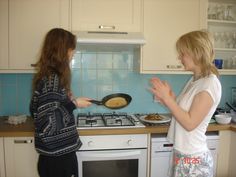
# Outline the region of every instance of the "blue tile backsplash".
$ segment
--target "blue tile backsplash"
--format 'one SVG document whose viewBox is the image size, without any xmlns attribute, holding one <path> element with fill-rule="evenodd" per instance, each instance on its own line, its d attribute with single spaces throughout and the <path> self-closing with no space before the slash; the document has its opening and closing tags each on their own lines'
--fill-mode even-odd
<svg viewBox="0 0 236 177">
<path fill-rule="evenodd" d="M 150 78 L 157 76 L 164 80 L 167 80 L 173 88 L 176 94 L 178 94 L 186 82 L 190 77 L 190 75 L 175 75 L 161 74 L 157 75 L 145 74 L 139 74 L 133 70 L 133 52 L 77 52 L 74 57 L 71 63 L 72 73 L 72 90 L 75 96 L 84 96 L 99 100 L 109 94 L 120 92 L 126 93 L 132 95 L 132 101 L 128 107 L 118 110 L 119 112 L 138 113 L 158 112 L 162 114 L 169 111 L 158 103 L 154 103 L 152 94 L 148 91 Z M 25 114 L 29 115 L 29 104 L 31 96 L 31 86 L 33 74 L 0 74 L 0 116 L 11 115 Z M 222 108 L 225 102 L 227 101 L 231 102 L 231 88 L 236 86 L 236 76 L 219 76 L 223 87 L 223 93 L 220 105 Z M 114 111 L 101 106 L 92 105 L 90 108 L 78 109 L 74 112 L 110 112 Z"/>
</svg>

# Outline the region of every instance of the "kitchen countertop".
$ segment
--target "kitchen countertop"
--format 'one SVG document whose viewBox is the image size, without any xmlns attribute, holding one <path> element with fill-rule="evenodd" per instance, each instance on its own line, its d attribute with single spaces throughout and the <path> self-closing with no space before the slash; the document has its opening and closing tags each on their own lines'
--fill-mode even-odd
<svg viewBox="0 0 236 177">
<path fill-rule="evenodd" d="M 156 126 L 148 126 L 144 128 L 137 128 L 107 129 L 102 129 L 78 130 L 79 134 L 82 136 L 91 135 L 95 135 L 122 134 L 138 134 L 167 133 L 169 125 L 158 125 Z M 33 119 L 28 117 L 26 122 L 22 124 L 16 125 L 11 125 L 5 122 L 6 121 L 6 117 L 1 117 L 0 120 L 0 137 L 13 137 L 34 136 L 34 128 Z M 231 130 L 236 132 L 236 124 L 221 125 L 216 123 L 211 123 L 213 124 L 209 124 L 207 131 L 214 131 Z"/>
</svg>

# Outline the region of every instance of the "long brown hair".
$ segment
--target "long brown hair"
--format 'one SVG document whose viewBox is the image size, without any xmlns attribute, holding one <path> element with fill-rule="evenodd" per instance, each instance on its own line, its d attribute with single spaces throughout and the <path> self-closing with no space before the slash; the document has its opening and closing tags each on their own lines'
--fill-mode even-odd
<svg viewBox="0 0 236 177">
<path fill-rule="evenodd" d="M 207 76 L 212 73 L 213 73 L 218 76 L 219 76 L 219 74 L 216 68 L 213 64 L 214 56 L 215 56 L 214 49 L 214 40 L 212 36 L 209 32 L 205 31 L 201 30 L 203 31 L 193 31 L 183 35 L 177 40 L 176 45 L 177 52 L 180 54 L 187 53 L 191 56 L 192 56 L 194 60 L 193 60 L 195 64 L 199 65 L 201 69 L 202 76 Z"/>
<path fill-rule="evenodd" d="M 70 91 L 71 77 L 70 64 L 69 57 L 68 53 L 69 49 L 74 50 L 76 47 L 76 36 L 74 35 L 70 32 L 60 28 L 54 28 L 49 31 L 46 35 L 44 40 L 38 62 L 36 64 L 37 73 L 35 74 L 33 82 L 33 90 L 35 90 L 35 88 L 39 80 L 40 80 L 44 77 L 46 77 L 50 80 L 50 76 L 54 73 L 58 75 L 60 80 L 60 86 L 66 89 L 67 93 Z"/>
</svg>

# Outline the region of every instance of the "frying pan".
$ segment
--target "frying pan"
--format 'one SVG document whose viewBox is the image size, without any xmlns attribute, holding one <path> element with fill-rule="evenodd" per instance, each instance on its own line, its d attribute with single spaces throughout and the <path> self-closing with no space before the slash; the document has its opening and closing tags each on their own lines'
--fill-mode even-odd
<svg viewBox="0 0 236 177">
<path fill-rule="evenodd" d="M 104 97 L 101 101 L 95 100 L 90 100 L 90 102 L 95 104 L 98 105 L 102 105 L 110 109 L 120 109 L 125 107 L 131 102 L 132 98 L 130 95 L 122 93 L 114 93 L 116 94 L 111 94 Z"/>
</svg>

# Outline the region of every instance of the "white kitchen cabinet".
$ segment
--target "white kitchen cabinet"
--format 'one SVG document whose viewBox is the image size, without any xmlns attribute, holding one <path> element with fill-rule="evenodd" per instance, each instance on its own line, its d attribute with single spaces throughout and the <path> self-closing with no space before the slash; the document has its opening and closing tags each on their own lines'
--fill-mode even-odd
<svg viewBox="0 0 236 177">
<path fill-rule="evenodd" d="M 34 138 L 32 137 L 4 137 L 5 156 L 6 176 L 7 177 L 38 177 L 37 168 L 38 155 L 34 147 Z"/>
<path fill-rule="evenodd" d="M 235 177 L 236 175 L 236 170 L 235 166 L 236 162 L 236 151 L 235 153 L 236 145 L 236 132 L 232 131 L 231 132 L 230 150 L 229 165 L 229 177 Z"/>
<path fill-rule="evenodd" d="M 72 31 L 112 31 L 116 31 L 139 32 L 141 29 L 142 5 L 142 0 L 101 0 L 97 1 L 93 0 L 72 0 L 72 13 L 71 11 L 72 17 Z"/>
<path fill-rule="evenodd" d="M 8 0 L 1 0 L 0 3 L 0 69 L 3 69 L 8 67 Z"/>
<path fill-rule="evenodd" d="M 8 49 L 9 56 L 6 54 L 0 58 L 3 63 L 4 65 L 0 68 L 7 70 L 18 72 L 34 71 L 34 67 L 32 66 L 37 60 L 41 45 L 43 41 L 45 34 L 51 29 L 57 27 L 69 28 L 69 0 L 52 0 L 48 1 L 34 0 L 9 0 L 6 2 L 1 0 L 1 9 L 0 14 L 4 13 L 5 16 L 0 16 L 1 22 L 1 34 L 1 48 L 3 44 L 3 46 L 0 50 L 6 51 L 6 53 Z M 5 4 L 3 8 L 2 5 L 3 1 Z M 7 32 L 8 25 L 5 24 L 9 24 L 9 28 Z M 5 42 L 2 41 L 2 35 L 4 40 Z M 4 70 L 1 70 L 0 72 L 4 72 Z M 5 5 L 7 3 L 10 5 Z M 8 17 L 5 15 L 10 15 Z M 7 41 L 9 43 L 7 46 Z M 7 57 L 7 62 L 5 61 Z M 2 9 L 4 10 L 2 13 Z M 8 11 L 7 13 L 4 11 Z M 2 61 L 3 57 L 4 61 Z"/>
<path fill-rule="evenodd" d="M 5 177 L 5 168 L 4 155 L 4 151 L 3 138 L 0 138 L 0 177 Z"/>
<path fill-rule="evenodd" d="M 142 47 L 142 54 L 140 64 L 140 69 L 139 69 L 141 73 L 179 73 L 184 70 L 177 58 L 177 54 L 175 48 L 175 44 L 178 38 L 183 34 L 194 30 L 198 30 L 203 28 L 207 29 L 207 1 L 205 0 L 144 0 L 144 36 L 146 40 L 146 44 Z"/>
<path fill-rule="evenodd" d="M 222 59 L 223 59 L 223 69 L 220 69 L 220 74 L 236 74 L 236 1 L 234 0 L 209 0 L 208 7 L 208 27 L 209 31 L 213 34 L 215 41 L 215 54 L 216 54 L 215 58 Z"/>
<path fill-rule="evenodd" d="M 231 132 L 231 131 L 226 130 L 228 131 L 220 131 L 219 134 L 219 145 L 218 152 L 217 169 L 217 177 L 228 177 L 229 165 L 230 150 Z"/>
</svg>

